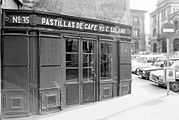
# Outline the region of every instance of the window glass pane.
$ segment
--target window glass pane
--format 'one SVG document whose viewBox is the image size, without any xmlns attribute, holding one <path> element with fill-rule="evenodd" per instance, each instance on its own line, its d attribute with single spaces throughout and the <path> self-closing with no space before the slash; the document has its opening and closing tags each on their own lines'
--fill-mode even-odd
<svg viewBox="0 0 179 120">
<path fill-rule="evenodd" d="M 78 41 L 79 40 L 75 39 L 68 38 L 66 41 L 66 52 L 78 52 Z"/>
<path fill-rule="evenodd" d="M 79 73 L 78 72 L 78 65 L 79 67 L 78 63 L 79 61 L 78 57 L 79 57 L 78 53 L 79 49 L 78 51 L 79 47 L 78 49 L 79 45 L 79 43 L 78 39 L 68 38 L 66 40 L 66 78 L 67 82 L 77 82 L 78 80 Z"/>
<path fill-rule="evenodd" d="M 89 81 L 94 80 L 94 65 L 95 67 L 94 62 L 94 41 L 83 41 L 83 81 Z"/>
<path fill-rule="evenodd" d="M 83 80 L 85 81 L 89 81 L 94 80 L 94 69 L 92 68 L 84 68 L 83 71 Z"/>
<path fill-rule="evenodd" d="M 94 53 L 94 42 L 92 41 L 83 41 L 83 53 Z"/>
<path fill-rule="evenodd" d="M 134 17 L 133 20 L 135 23 L 138 22 L 138 17 Z"/>
<path fill-rule="evenodd" d="M 66 72 L 66 80 L 69 82 L 77 82 L 78 80 L 78 69 L 67 69 Z"/>
<path fill-rule="evenodd" d="M 66 67 L 78 67 L 78 54 L 66 54 Z"/>
<path fill-rule="evenodd" d="M 94 65 L 94 55 L 84 54 L 83 57 L 83 67 L 93 67 Z"/>
<path fill-rule="evenodd" d="M 100 59 L 100 69 L 101 69 L 100 71 L 101 75 L 100 73 L 101 80 L 110 79 L 112 78 L 112 43 L 101 43 L 100 46 L 101 50 Z"/>
</svg>

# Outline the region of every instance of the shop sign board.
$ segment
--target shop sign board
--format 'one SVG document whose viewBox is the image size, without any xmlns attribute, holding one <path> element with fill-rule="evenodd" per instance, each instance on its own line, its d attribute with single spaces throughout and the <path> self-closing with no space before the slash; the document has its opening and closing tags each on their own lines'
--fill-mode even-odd
<svg viewBox="0 0 179 120">
<path fill-rule="evenodd" d="M 168 22 L 169 23 L 165 23 L 162 27 L 162 36 L 166 38 L 168 38 L 172 36 L 173 35 L 174 35 L 175 30 L 174 29 L 174 25 L 173 24 Z"/>
<path fill-rule="evenodd" d="M 7 11 L 3 14 L 5 14 L 4 18 L 5 20 L 4 26 L 17 26 L 26 27 L 30 26 L 37 27 L 41 27 L 57 29 L 62 30 L 60 29 L 67 30 L 77 30 L 83 32 L 89 32 L 107 34 L 114 34 L 124 36 L 131 36 L 131 26 L 129 26 L 121 24 L 107 22 L 103 21 L 88 19 L 70 16 L 61 15 L 50 15 L 46 13 L 42 14 L 41 12 L 41 14 L 34 12 L 30 13 L 26 13 L 22 11 L 14 12 Z"/>
<path fill-rule="evenodd" d="M 167 81 L 171 82 L 175 82 L 176 77 L 176 73 L 175 68 L 168 67 L 164 68 L 164 74 L 166 83 Z"/>
</svg>

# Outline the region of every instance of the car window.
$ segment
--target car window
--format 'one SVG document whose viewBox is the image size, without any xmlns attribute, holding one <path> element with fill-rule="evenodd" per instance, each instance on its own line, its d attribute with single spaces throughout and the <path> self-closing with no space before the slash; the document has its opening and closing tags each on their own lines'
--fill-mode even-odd
<svg viewBox="0 0 179 120">
<path fill-rule="evenodd" d="M 177 65 L 176 67 L 175 65 L 176 72 L 179 72 L 179 65 Z"/>
<path fill-rule="evenodd" d="M 177 72 L 179 72 L 179 61 L 175 61 L 171 66 L 171 67 L 176 69 Z"/>
</svg>

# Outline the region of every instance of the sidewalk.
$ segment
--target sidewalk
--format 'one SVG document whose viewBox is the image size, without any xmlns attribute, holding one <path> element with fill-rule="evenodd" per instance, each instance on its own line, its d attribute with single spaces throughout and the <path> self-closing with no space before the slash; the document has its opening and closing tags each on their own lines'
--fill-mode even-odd
<svg viewBox="0 0 179 120">
<path fill-rule="evenodd" d="M 132 94 L 107 100 L 102 101 L 89 104 L 81 105 L 75 107 L 69 108 L 67 108 L 62 111 L 56 113 L 52 113 L 47 115 L 40 115 L 29 117 L 24 118 L 12 119 L 13 120 L 179 120 L 179 95 L 178 93 L 170 92 L 170 95 L 166 96 L 166 89 L 160 89 L 153 85 L 149 84 L 149 82 L 144 80 L 143 81 L 139 80 L 135 80 L 137 81 L 133 82 L 132 89 Z M 151 88 L 152 92 L 148 92 Z"/>
</svg>

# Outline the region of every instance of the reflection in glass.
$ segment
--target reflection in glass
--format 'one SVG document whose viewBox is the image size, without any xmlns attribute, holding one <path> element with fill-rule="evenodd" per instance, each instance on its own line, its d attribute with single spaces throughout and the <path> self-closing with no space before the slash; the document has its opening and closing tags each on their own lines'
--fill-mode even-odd
<svg viewBox="0 0 179 120">
<path fill-rule="evenodd" d="M 78 54 L 79 50 L 78 49 L 79 45 L 77 44 L 79 44 L 78 39 L 69 38 L 67 39 L 66 40 L 66 78 L 67 82 L 77 82 L 79 78 L 77 77 L 79 76 L 78 70 L 79 64 L 78 66 L 79 58 L 78 60 L 79 55 Z"/>
<path fill-rule="evenodd" d="M 94 65 L 94 55 L 88 54 L 83 54 L 83 67 L 93 67 Z"/>
<path fill-rule="evenodd" d="M 92 41 L 83 41 L 83 53 L 94 53 L 94 42 Z"/>
<path fill-rule="evenodd" d="M 77 82 L 78 80 L 78 69 L 67 69 L 66 72 L 66 80 L 69 82 Z"/>
<path fill-rule="evenodd" d="M 95 75 L 94 70 L 94 41 L 83 41 L 83 81 L 93 81 L 94 79 L 94 73 Z"/>
<path fill-rule="evenodd" d="M 66 40 L 66 52 L 78 52 L 78 40 L 77 39 L 73 39 L 69 38 L 67 39 Z"/>
<path fill-rule="evenodd" d="M 101 80 L 110 79 L 112 78 L 112 43 L 101 43 L 100 46 L 101 53 L 100 54 L 100 70 L 101 68 L 100 73 L 101 73 L 100 76 Z"/>
<path fill-rule="evenodd" d="M 78 54 L 66 54 L 66 67 L 78 67 Z"/>
<path fill-rule="evenodd" d="M 89 81 L 94 80 L 94 69 L 92 68 L 84 68 L 83 71 L 83 80 L 85 81 Z"/>
</svg>

